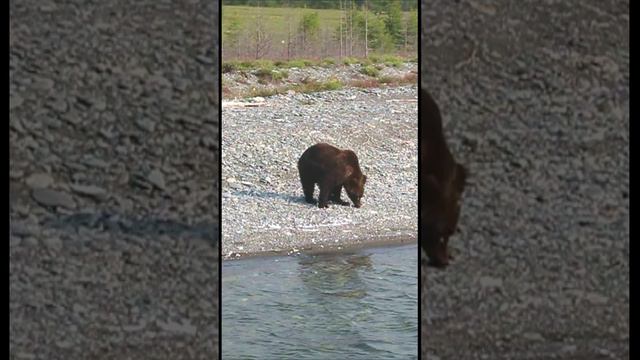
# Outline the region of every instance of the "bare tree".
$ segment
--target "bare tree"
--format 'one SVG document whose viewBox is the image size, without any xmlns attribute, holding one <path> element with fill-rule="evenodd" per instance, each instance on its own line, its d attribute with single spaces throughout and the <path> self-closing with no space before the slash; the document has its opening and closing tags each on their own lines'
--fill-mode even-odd
<svg viewBox="0 0 640 360">
<path fill-rule="evenodd" d="M 364 5 L 365 9 L 364 8 L 365 14 L 365 40 L 364 44 L 365 50 L 365 58 L 368 58 L 368 1 L 366 0 Z"/>
<path fill-rule="evenodd" d="M 350 34 L 349 47 L 350 45 L 349 52 L 349 56 L 353 56 L 353 19 L 355 11 L 354 5 L 354 1 L 352 0 L 350 0 L 351 4 L 350 21 Z"/>
<path fill-rule="evenodd" d="M 405 27 L 404 44 L 404 52 L 406 55 L 408 46 L 409 28 L 409 18 L 406 14 L 404 17 L 405 19 L 404 23 Z"/>
<path fill-rule="evenodd" d="M 340 58 L 344 57 L 343 56 L 343 25 L 344 13 L 343 4 L 342 0 L 339 0 L 340 14 L 339 36 L 340 44 Z"/>
<path fill-rule="evenodd" d="M 265 24 L 262 14 L 260 14 L 257 18 L 252 32 L 253 48 L 255 59 L 259 59 L 266 55 L 270 51 L 271 45 L 272 35 L 266 31 Z"/>
<path fill-rule="evenodd" d="M 289 61 L 291 57 L 291 21 L 288 22 L 287 42 L 287 61 Z M 291 2 L 287 1 L 287 9 L 290 9 L 290 3 Z"/>
</svg>

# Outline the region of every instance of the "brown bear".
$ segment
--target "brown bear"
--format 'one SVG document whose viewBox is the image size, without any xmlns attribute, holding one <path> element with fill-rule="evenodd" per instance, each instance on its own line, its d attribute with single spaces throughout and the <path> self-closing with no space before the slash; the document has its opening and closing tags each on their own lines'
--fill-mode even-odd
<svg viewBox="0 0 640 360">
<path fill-rule="evenodd" d="M 342 150 L 325 143 L 319 143 L 307 149 L 301 156 L 298 162 L 298 169 L 306 202 L 315 204 L 313 197 L 315 183 L 319 186 L 318 208 L 327 208 L 329 200 L 337 204 L 347 206 L 348 202 L 341 200 L 341 191 L 343 187 L 356 208 L 360 207 L 365 185 L 367 178 L 362 174 L 356 154 L 350 150 Z"/>
<path fill-rule="evenodd" d="M 421 87 L 420 102 L 420 178 L 421 216 L 420 223 L 421 229 L 420 243 L 429 258 L 429 265 L 440 267 L 446 267 L 452 257 L 449 252 L 448 247 L 449 237 L 456 232 L 461 206 L 460 202 L 466 183 L 468 172 L 464 166 L 456 162 L 447 145 L 444 135 L 440 110 L 432 97 L 425 89 Z"/>
</svg>

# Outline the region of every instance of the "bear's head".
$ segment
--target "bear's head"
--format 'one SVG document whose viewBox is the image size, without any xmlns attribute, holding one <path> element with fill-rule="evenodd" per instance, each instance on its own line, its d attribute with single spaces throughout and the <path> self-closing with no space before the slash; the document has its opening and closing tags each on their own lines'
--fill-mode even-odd
<svg viewBox="0 0 640 360">
<path fill-rule="evenodd" d="M 353 203 L 356 208 L 360 208 L 362 204 L 361 203 L 367 178 L 365 175 L 358 171 L 356 171 L 350 175 L 344 185 L 343 185 L 348 196 Z"/>
</svg>

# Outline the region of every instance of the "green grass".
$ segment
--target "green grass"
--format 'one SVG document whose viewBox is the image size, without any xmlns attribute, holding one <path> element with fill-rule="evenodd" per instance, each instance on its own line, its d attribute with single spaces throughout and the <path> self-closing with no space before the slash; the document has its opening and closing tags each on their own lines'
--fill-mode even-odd
<svg viewBox="0 0 640 360">
<path fill-rule="evenodd" d="M 398 67 L 407 61 L 407 60 L 395 55 L 391 55 L 387 54 L 388 55 L 383 55 L 381 58 L 381 62 L 388 66 L 394 67 Z"/>
<path fill-rule="evenodd" d="M 335 78 L 332 78 L 326 81 L 319 81 L 312 79 L 307 79 L 303 80 L 301 84 L 294 85 L 292 88 L 295 91 L 303 93 L 310 93 L 324 91 L 338 90 L 343 88 L 343 84 L 340 80 Z"/>
<path fill-rule="evenodd" d="M 332 78 L 326 81 L 320 81 L 309 78 L 304 79 L 298 84 L 284 84 L 267 87 L 260 87 L 238 93 L 233 93 L 223 84 L 223 95 L 230 97 L 238 96 L 245 97 L 268 97 L 286 93 L 291 90 L 300 93 L 311 93 L 325 91 L 339 90 L 345 87 L 362 88 L 376 88 L 382 86 L 396 86 L 408 84 L 415 84 L 417 81 L 417 74 L 412 73 L 401 76 L 390 76 L 368 77 L 364 79 L 353 79 L 344 84 L 337 78 Z M 265 70 L 258 70 L 257 73 L 264 74 L 264 76 L 269 76 Z M 270 74 L 275 74 L 285 70 L 273 70 Z M 268 82 L 260 82 L 264 84 Z"/>
<path fill-rule="evenodd" d="M 274 68 L 275 66 L 273 62 L 269 60 L 256 60 L 254 61 L 227 61 L 223 62 L 222 67 L 222 73 L 225 73 L 237 71 L 249 71 L 257 69 L 265 69 L 270 70 Z"/>
<path fill-rule="evenodd" d="M 285 36 L 288 32 L 290 23 L 291 23 L 292 33 L 296 33 L 296 28 L 303 15 L 317 12 L 320 20 L 321 28 L 327 28 L 334 29 L 339 26 L 341 12 L 337 9 L 316 9 L 294 8 L 281 8 L 238 6 L 234 6 L 224 5 L 222 9 L 222 20 L 223 34 L 227 29 L 228 25 L 233 19 L 237 20 L 244 29 L 258 20 L 259 15 L 262 16 L 268 32 L 275 34 L 274 40 L 281 41 L 281 36 L 276 36 L 279 34 Z"/>
<path fill-rule="evenodd" d="M 360 69 L 360 72 L 365 75 L 372 77 L 377 77 L 379 74 L 379 69 L 375 67 L 370 65 L 366 65 Z"/>
<path fill-rule="evenodd" d="M 247 93 L 244 93 L 244 97 L 268 97 L 280 94 L 283 94 L 290 90 L 292 90 L 298 93 L 311 93 L 323 91 L 339 90 L 345 87 L 339 79 L 332 78 L 326 81 L 306 80 L 302 83 L 293 85 L 276 87 L 262 88 L 255 88 Z"/>
<path fill-rule="evenodd" d="M 415 62 L 415 58 L 404 58 L 393 55 L 382 55 L 374 54 L 366 58 L 345 57 L 341 60 L 337 60 L 332 58 L 327 58 L 320 60 L 298 59 L 288 60 L 279 60 L 275 61 L 267 60 L 224 61 L 222 65 L 222 72 L 225 73 L 236 71 L 252 71 L 258 69 L 267 70 L 297 68 L 303 68 L 313 66 L 318 66 L 328 68 L 334 66 L 359 64 L 367 68 L 366 72 L 370 72 L 371 74 L 362 72 L 370 76 L 378 76 L 374 74 L 375 70 L 369 70 L 373 68 L 380 70 L 385 66 L 398 67 L 404 63 L 409 62 Z"/>
<path fill-rule="evenodd" d="M 278 82 L 288 77 L 288 71 L 283 69 L 278 69 L 278 70 L 271 68 L 260 68 L 253 73 L 259 78 L 259 82 L 263 84 L 274 82 Z"/>
<path fill-rule="evenodd" d="M 380 84 L 393 84 L 398 82 L 398 79 L 390 76 L 381 76 L 378 80 Z"/>
<path fill-rule="evenodd" d="M 335 66 L 336 63 L 334 59 L 330 58 L 325 58 L 327 59 L 323 59 L 320 63 L 320 66 L 327 68 L 329 68 Z"/>
<path fill-rule="evenodd" d="M 346 65 L 351 65 L 359 63 L 359 60 L 355 58 L 351 57 L 346 57 L 344 58 L 343 59 L 343 64 Z"/>
</svg>

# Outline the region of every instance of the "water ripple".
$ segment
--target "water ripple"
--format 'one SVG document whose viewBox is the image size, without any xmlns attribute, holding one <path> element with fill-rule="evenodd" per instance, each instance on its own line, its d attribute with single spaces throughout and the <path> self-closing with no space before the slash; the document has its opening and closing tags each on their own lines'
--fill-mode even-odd
<svg viewBox="0 0 640 360">
<path fill-rule="evenodd" d="M 417 359 L 417 248 L 413 245 L 408 246 L 361 250 L 349 253 L 281 258 L 257 258 L 224 263 L 222 277 L 222 336 L 223 359 L 356 359 Z"/>
</svg>

